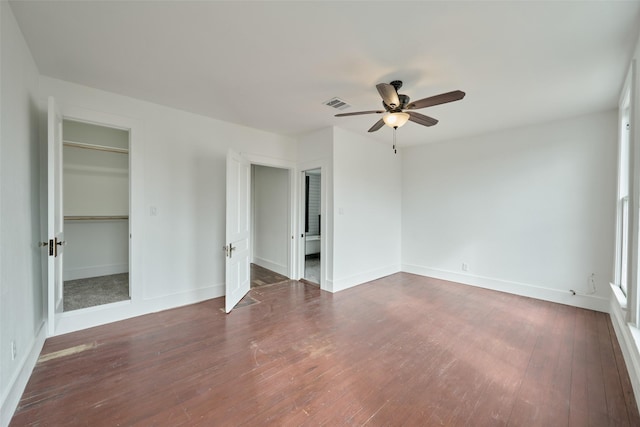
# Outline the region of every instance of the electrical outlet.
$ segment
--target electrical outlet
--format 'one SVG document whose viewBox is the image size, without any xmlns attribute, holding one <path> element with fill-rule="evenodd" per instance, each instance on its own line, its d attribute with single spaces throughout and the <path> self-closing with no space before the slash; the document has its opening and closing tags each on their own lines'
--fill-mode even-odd
<svg viewBox="0 0 640 427">
<path fill-rule="evenodd" d="M 17 355 L 17 350 L 16 346 L 15 341 L 11 341 L 11 353 L 12 361 L 16 359 Z"/>
<path fill-rule="evenodd" d="M 463 271 L 468 271 L 469 269 L 469 268 L 468 264 L 464 263 L 462 263 L 462 267 L 461 267 Z"/>
</svg>

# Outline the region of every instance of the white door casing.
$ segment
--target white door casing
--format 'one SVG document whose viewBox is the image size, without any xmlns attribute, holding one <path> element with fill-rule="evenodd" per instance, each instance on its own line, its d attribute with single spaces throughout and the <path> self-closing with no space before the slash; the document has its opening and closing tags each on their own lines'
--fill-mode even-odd
<svg viewBox="0 0 640 427">
<path fill-rule="evenodd" d="M 246 294 L 250 289 L 250 249 L 249 245 L 250 233 L 250 162 L 239 153 L 229 149 L 227 156 L 226 210 L 226 214 L 225 277 L 225 310 L 228 314 L 233 308 Z"/>
<path fill-rule="evenodd" d="M 64 237 L 63 229 L 64 221 L 63 207 L 62 158 L 62 115 L 52 96 L 48 98 L 48 133 L 47 156 L 47 187 L 48 207 L 47 216 L 48 240 L 48 261 L 47 265 L 48 289 L 48 335 L 53 336 L 60 315 L 63 311 L 63 259 Z"/>
</svg>

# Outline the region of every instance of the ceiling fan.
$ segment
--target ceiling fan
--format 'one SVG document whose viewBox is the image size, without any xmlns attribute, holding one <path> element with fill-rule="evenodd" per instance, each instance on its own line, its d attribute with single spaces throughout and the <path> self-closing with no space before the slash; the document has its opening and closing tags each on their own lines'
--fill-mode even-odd
<svg viewBox="0 0 640 427">
<path fill-rule="evenodd" d="M 433 126 L 439 122 L 435 119 L 411 110 L 419 109 L 460 100 L 464 98 L 465 92 L 458 90 L 441 94 L 411 102 L 409 96 L 403 94 L 399 94 L 398 91 L 403 85 L 402 81 L 394 80 L 390 84 L 384 83 L 380 83 L 375 86 L 382 98 L 384 110 L 376 110 L 355 112 L 336 114 L 335 117 L 341 117 L 368 114 L 380 114 L 384 113 L 383 117 L 374 124 L 367 132 L 374 132 L 380 129 L 386 123 L 389 127 L 396 128 L 403 126 L 408 120 L 424 126 Z"/>
</svg>

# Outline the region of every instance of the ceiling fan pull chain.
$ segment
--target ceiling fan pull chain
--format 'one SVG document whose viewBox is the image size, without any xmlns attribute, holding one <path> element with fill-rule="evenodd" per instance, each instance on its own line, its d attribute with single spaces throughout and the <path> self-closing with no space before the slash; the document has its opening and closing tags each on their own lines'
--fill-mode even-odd
<svg viewBox="0 0 640 427">
<path fill-rule="evenodd" d="M 397 127 L 398 126 L 394 127 L 393 140 L 393 146 L 394 154 L 397 154 L 396 145 L 396 137 Z"/>
</svg>

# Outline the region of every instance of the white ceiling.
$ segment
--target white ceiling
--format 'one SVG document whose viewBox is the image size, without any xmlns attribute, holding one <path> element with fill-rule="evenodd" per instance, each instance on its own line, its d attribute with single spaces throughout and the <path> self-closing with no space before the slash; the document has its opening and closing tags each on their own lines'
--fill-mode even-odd
<svg viewBox="0 0 640 427">
<path fill-rule="evenodd" d="M 410 122 L 398 131 L 399 145 L 425 143 L 614 108 L 638 34 L 640 1 L 444 1 L 440 2 L 360 1 L 277 2 L 267 1 L 201 2 L 173 1 L 112 2 L 12 1 L 11 6 L 42 74 L 256 128 L 291 135 L 333 125 L 364 133 L 379 117 L 374 115 L 342 118 L 332 117 L 337 111 L 321 104 L 336 95 L 354 106 L 342 112 L 377 109 L 382 105 L 374 84 L 399 79 L 405 81 L 402 91 L 414 100 L 457 89 L 468 93 L 462 101 L 419 110 L 441 121 L 430 129 Z M 393 131 L 385 127 L 373 135 L 389 142 Z"/>
</svg>

